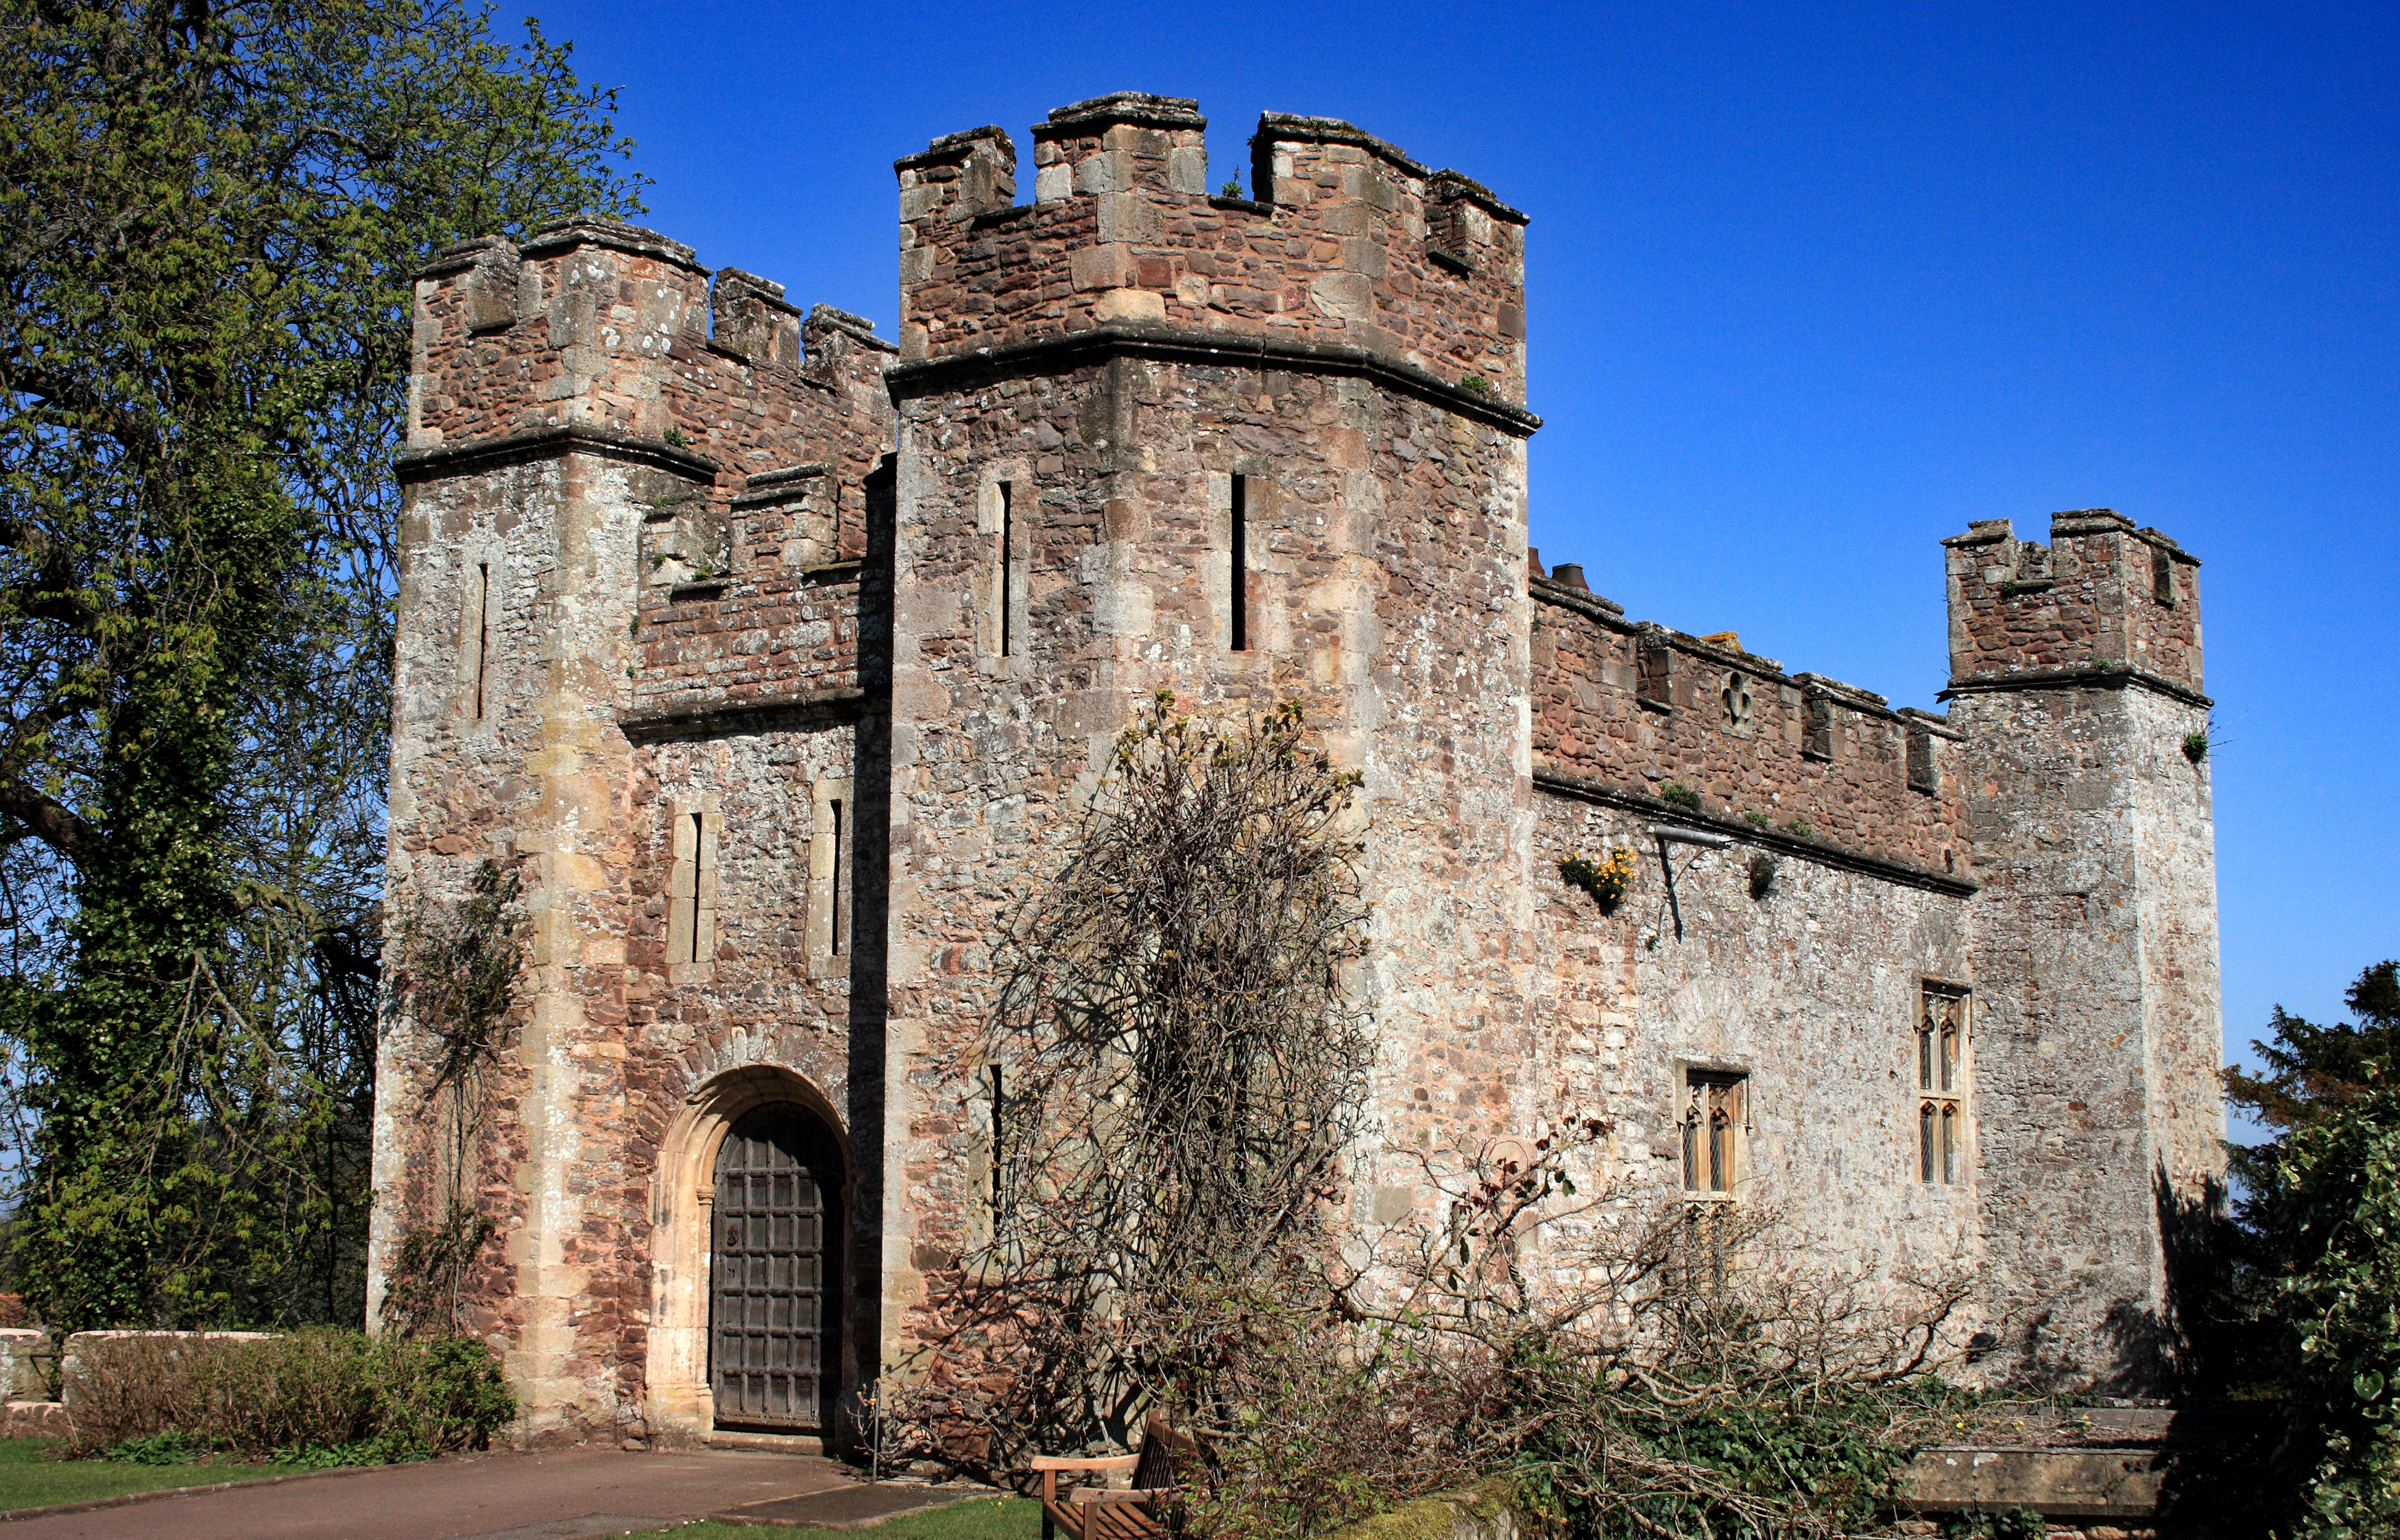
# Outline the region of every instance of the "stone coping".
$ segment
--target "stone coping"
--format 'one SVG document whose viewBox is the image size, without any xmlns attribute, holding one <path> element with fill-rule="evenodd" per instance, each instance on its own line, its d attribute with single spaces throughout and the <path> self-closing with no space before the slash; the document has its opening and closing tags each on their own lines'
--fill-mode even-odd
<svg viewBox="0 0 2400 1540">
<path fill-rule="evenodd" d="M 1031 127 L 1035 141 L 1071 136 L 1088 129 L 1121 124 L 1160 129 L 1206 129 L 1207 118 L 1199 112 L 1196 99 L 1173 98 L 1132 91 L 1117 91 L 1051 110 L 1045 120 Z"/>
<path fill-rule="evenodd" d="M 2107 669 L 2095 664 L 2029 670 L 1996 675 L 1955 679 L 1936 698 L 1945 702 L 1961 695 L 2067 688 L 2086 688 L 2118 689 L 2135 686 L 2201 708 L 2212 708 L 2215 702 L 2212 697 L 2148 670 L 2122 666 Z"/>
<path fill-rule="evenodd" d="M 961 376 L 1070 368 L 1084 355 L 1096 359 L 1126 352 L 1174 361 L 1361 375 L 1524 439 L 1541 428 L 1542 418 L 1525 409 L 1444 380 L 1427 371 L 1364 348 L 1234 333 L 1200 332 L 1164 326 L 1116 324 L 1046 337 L 942 354 L 893 365 L 882 377 L 895 402 L 949 387 Z"/>
<path fill-rule="evenodd" d="M 730 701 L 720 699 L 627 713 L 618 726 L 631 741 L 649 741 L 680 736 L 719 736 L 763 730 L 784 719 L 835 713 L 867 704 L 871 693 L 862 687 L 811 688 Z"/>
<path fill-rule="evenodd" d="M 650 464 L 712 484 L 721 469 L 716 461 L 659 439 L 576 424 L 400 453 L 393 457 L 395 476 L 402 484 L 472 471 L 507 460 L 553 458 L 580 451 Z"/>
</svg>

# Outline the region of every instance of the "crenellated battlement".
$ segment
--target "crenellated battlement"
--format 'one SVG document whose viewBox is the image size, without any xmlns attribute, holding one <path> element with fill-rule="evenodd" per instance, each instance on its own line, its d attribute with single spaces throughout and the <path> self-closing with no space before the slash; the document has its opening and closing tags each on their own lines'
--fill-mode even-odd
<svg viewBox="0 0 2400 1540">
<path fill-rule="evenodd" d="M 1464 174 L 1429 170 L 1390 144 L 1339 120 L 1265 114 L 1251 143 L 1254 199 L 1209 194 L 1204 118 L 1192 100 L 1119 92 L 1058 109 L 1032 129 L 1036 201 L 1015 205 L 1014 141 L 996 126 L 947 136 L 894 164 L 901 188 L 902 353 L 908 360 L 943 358 L 1106 328 L 1206 336 L 1243 336 L 1357 348 L 1514 408 L 1525 401 L 1524 216 Z"/>
<path fill-rule="evenodd" d="M 1973 688 L 2037 675 L 2118 674 L 2196 695 L 2202 688 L 2198 561 L 2165 535 L 2107 509 L 2091 509 L 2052 513 L 2049 545 L 2016 539 L 2011 520 L 1979 521 L 1943 542 L 1946 549 L 1952 689 Z"/>
<path fill-rule="evenodd" d="M 591 457 L 622 463 L 620 495 L 634 502 L 631 637 L 621 687 L 629 720 L 854 687 L 858 666 L 859 561 L 866 550 L 871 475 L 892 444 L 892 410 L 881 375 L 897 350 L 863 319 L 823 304 L 804 313 L 773 280 L 733 267 L 705 268 L 690 247 L 620 222 L 583 218 L 543 228 L 521 244 L 490 238 L 444 251 L 418 272 L 407 449 L 399 469 L 408 482 L 474 476 L 519 459 L 576 458 L 570 478 L 589 478 Z"/>
<path fill-rule="evenodd" d="M 894 346 L 874 334 L 871 322 L 825 306 L 806 313 L 785 300 L 783 285 L 733 267 L 710 272 L 689 246 L 620 222 L 578 217 L 539 230 L 521 244 L 489 237 L 443 251 L 417 272 L 407 448 L 419 455 L 560 430 L 579 430 L 680 449 L 730 480 L 816 458 L 836 421 L 871 404 Z"/>
<path fill-rule="evenodd" d="M 1905 879 L 1963 893 L 1972 887 L 1964 821 L 1966 784 L 1957 760 L 1959 734 L 1944 715 L 1889 705 L 1885 697 L 1814 673 L 1786 673 L 1780 661 L 1747 650 L 1732 632 L 1701 636 L 1625 618 L 1622 606 L 1589 592 L 1576 564 L 1543 575 L 1535 554 L 1529 586 L 1539 617 L 1533 639 L 1533 741 L 1537 780 L 1586 793 L 1630 795 L 1635 805 L 1823 860 L 1864 859 Z M 1669 800 L 1671 786 L 1698 800 Z"/>
</svg>

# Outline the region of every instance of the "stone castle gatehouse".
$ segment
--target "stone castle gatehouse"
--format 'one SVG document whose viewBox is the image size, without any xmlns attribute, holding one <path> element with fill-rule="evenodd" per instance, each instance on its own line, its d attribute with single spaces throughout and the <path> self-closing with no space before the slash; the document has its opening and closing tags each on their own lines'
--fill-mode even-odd
<svg viewBox="0 0 2400 1540">
<path fill-rule="evenodd" d="M 996 127 L 945 137 L 899 161 L 901 324 L 897 340 L 644 229 L 587 219 L 445 252 L 416 280 L 388 881 L 396 906 L 459 897 L 486 859 L 518 872 L 530 923 L 520 1020 L 469 1118 L 427 1032 L 394 1007 L 379 1080 L 373 1288 L 389 1288 L 405 1233 L 459 1197 L 496 1221 L 470 1324 L 504 1352 L 535 1439 L 820 1435 L 844 1394 L 911 1362 L 932 1291 L 989 1224 L 990 1081 L 975 1056 L 997 917 L 1066 836 L 1116 732 L 1161 688 L 1194 711 L 1259 709 L 1296 695 L 1368 804 L 1376 1144 L 1359 1153 L 1357 1222 L 1382 1223 L 1421 1201 L 1397 1146 L 1507 1137 L 1567 1115 L 1611 1119 L 1597 1174 L 1629 1194 L 1773 1200 L 1849 1254 L 1971 1263 L 1990 1298 L 2040 1301 L 1995 1352 L 2058 1381 L 2140 1388 L 2172 1351 L 2175 1219 L 2213 1198 L 2223 1128 L 2213 839 L 2195 558 L 2106 509 L 2053 514 L 2043 544 L 1987 522 L 1944 539 L 1952 681 L 1940 715 L 1626 613 L 1527 548 L 1524 213 L 1343 122 L 1268 114 L 1252 143 L 1255 200 L 1211 195 L 1195 103 L 1126 93 L 1064 107 L 1032 129 L 1033 199 L 1016 201 L 1016 146 Z M 1633 891 L 1610 913 L 1561 877 L 1561 857 L 1633 852 Z"/>
</svg>

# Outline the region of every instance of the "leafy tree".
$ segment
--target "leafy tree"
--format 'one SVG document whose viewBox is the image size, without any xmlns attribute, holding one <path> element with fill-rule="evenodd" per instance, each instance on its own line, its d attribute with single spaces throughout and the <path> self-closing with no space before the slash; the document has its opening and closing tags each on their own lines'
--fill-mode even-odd
<svg viewBox="0 0 2400 1540">
<path fill-rule="evenodd" d="M 26 1142 L 13 1259 L 20 1284 L 55 1325 L 360 1319 L 390 620 L 396 504 L 389 470 L 404 403 L 411 267 L 443 244 L 586 208 L 635 209 L 637 186 L 610 171 L 613 95 L 579 86 L 563 45 L 495 42 L 488 10 L 441 0 L 318 0 L 314 4 L 0 0 L 0 279 L 11 302 L 0 344 L 0 913 L 9 927 L 0 1000 Z"/>
<path fill-rule="evenodd" d="M 2287 1247 L 2274 1286 L 2273 1309 L 2284 1335 L 2286 1375 L 2294 1396 L 2290 1426 L 2280 1456 L 2298 1514 L 2297 1533 L 2330 1540 L 2400 1533 L 2400 1423 L 2393 1416 L 2393 1398 L 2400 1394 L 2400 1091 L 2379 1086 L 2299 1126 L 2280 1145 L 2271 1233 Z"/>
<path fill-rule="evenodd" d="M 2243 1191 L 2232 1286 L 2221 1312 L 2241 1364 L 2238 1378 L 2289 1398 L 2290 1414 L 2271 1489 L 2289 1509 L 2277 1517 L 2279 1531 L 2341 1540 L 2400 1526 L 2400 1435 L 2389 1414 L 2393 1389 L 2400 1376 L 2400 962 L 2388 961 L 2365 969 L 2344 994 L 2352 1020 L 2321 1026 L 2275 1008 L 2271 1041 L 2253 1043 L 2266 1071 L 2226 1070 L 2227 1096 L 2273 1132 L 2270 1141 L 2229 1152 Z"/>
<path fill-rule="evenodd" d="M 2310 1125 L 2393 1083 L 2394 1054 L 2400 1054 L 2400 961 L 2387 961 L 2365 969 L 2345 993 L 2345 1002 L 2358 1019 L 2325 1028 L 2274 1008 L 2270 1021 L 2272 1042 L 2252 1042 L 2268 1072 L 2257 1077 L 2234 1067 L 2224 1073 L 2230 1100 L 2251 1110 L 2259 1122 L 2281 1132 Z M 2246 1152 L 2236 1151 L 2236 1170 L 2247 1180 L 2268 1175 L 2268 1165 Z"/>
</svg>

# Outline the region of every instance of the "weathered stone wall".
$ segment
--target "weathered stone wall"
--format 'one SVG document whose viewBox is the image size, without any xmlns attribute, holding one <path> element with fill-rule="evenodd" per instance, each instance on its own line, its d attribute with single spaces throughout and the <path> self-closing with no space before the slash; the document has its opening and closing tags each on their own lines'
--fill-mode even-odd
<svg viewBox="0 0 2400 1540">
<path fill-rule="evenodd" d="M 2022 675 L 2029 672 L 2125 671 L 2196 691 L 2202 688 L 2197 561 L 2156 529 L 2141 528 L 2112 510 L 2095 509 L 2052 514 L 2050 545 L 2016 540 L 2010 521 L 1978 521 L 1963 535 L 1947 538 L 1953 683 Z"/>
<path fill-rule="evenodd" d="M 1059 109 L 1034 129 L 1037 201 L 1014 207 L 1015 148 L 1001 129 L 951 135 L 897 163 L 902 190 L 902 345 L 906 357 L 939 356 L 1112 326 L 1146 326 L 1361 348 L 1457 385 L 1473 375 L 1494 399 L 1521 403 L 1524 390 L 1523 216 L 1458 173 L 1431 171 L 1389 144 L 1337 120 L 1264 115 L 1253 140 L 1255 199 L 1209 197 L 1203 119 L 1193 101 L 1123 93 Z"/>
<path fill-rule="evenodd" d="M 1522 1085 L 1513 1133 L 1542 1120 L 1598 1115 L 1615 1125 L 1587 1192 L 1613 1192 L 1617 1211 L 1652 1209 L 1683 1190 L 1679 1094 L 1687 1069 L 1747 1073 L 1752 1119 L 1741 1202 L 1772 1205 L 1787 1215 L 1793 1242 L 1817 1248 L 1818 1261 L 1934 1273 L 1977 1262 L 1984 1248 L 1974 1186 L 1931 1186 L 1918 1179 L 1915 1035 L 1921 982 L 1976 984 L 1967 885 L 1864 873 L 1758 836 L 1715 849 L 1659 845 L 1649 832 L 1658 816 L 1575 795 L 1546 792 L 1538 800 L 1532 879 L 1539 902 L 1525 953 L 1541 961 L 1531 1052 L 1520 1064 L 1484 1068 Z M 1558 862 L 1577 852 L 1594 857 L 1619 847 L 1635 852 L 1635 879 L 1612 913 L 1560 877 Z M 1443 1101 L 1456 1096 L 1460 1065 L 1425 1063 L 1416 1094 Z M 1763 855 L 1776 865 L 1765 893 L 1753 897 L 1750 864 Z M 1672 864 L 1675 902 L 1667 893 L 1666 864 Z"/>
<path fill-rule="evenodd" d="M 1543 771 L 1661 797 L 1670 785 L 1698 793 L 1700 812 L 1797 834 L 1874 858 L 1964 877 L 1963 784 L 1955 762 L 1957 735 L 1946 719 L 1925 712 L 1894 712 L 1882 697 L 1811 674 L 1786 675 L 1777 661 L 1743 651 L 1729 638 L 1705 639 L 1623 619 L 1621 607 L 1578 588 L 1537 579 L 1538 624 L 1533 638 L 1536 688 L 1533 727 L 1535 765 Z"/>
<path fill-rule="evenodd" d="M 1954 709 L 1945 719 L 1705 637 L 1629 621 L 1568 567 L 1546 577 L 1525 546 L 1523 215 L 1343 123 L 1268 115 L 1253 145 L 1254 200 L 1208 196 L 1199 114 L 1182 100 L 1118 95 L 1062 109 L 1034 129 L 1035 203 L 1014 207 L 1014 150 L 998 129 L 952 136 L 900 161 L 903 329 L 899 344 L 650 233 L 593 220 L 444 253 L 419 281 L 402 539 L 389 880 L 395 915 L 458 899 L 484 858 L 518 872 L 531 921 L 521 1013 L 463 1143 L 435 1043 L 393 1002 L 378 1089 L 373 1288 L 382 1297 L 404 1235 L 457 1191 L 500 1225 L 471 1324 L 505 1354 L 534 1439 L 705 1434 L 711 1140 L 764 1101 L 808 1106 L 845 1142 L 839 1384 L 922 1370 L 943 1334 L 943 1290 L 989 1224 L 985 1030 L 1005 917 L 1064 855 L 1117 732 L 1161 688 L 1183 710 L 1239 715 L 1296 697 L 1336 763 L 1362 770 L 1373 945 L 1352 984 L 1382 1036 L 1352 1220 L 1365 1233 L 1427 1210 L 1416 1158 L 1597 1115 L 1612 1127 L 1588 1175 L 1622 1215 L 1680 1188 L 1679 1093 L 1690 1070 L 1751 1076 L 1747 1201 L 1783 1205 L 1810 1241 L 1881 1266 L 1974 1266 L 1985 1284 L 1972 1319 L 2011 1334 L 2011 1372 L 2148 1387 L 2171 1354 L 2176 1236 L 2218 1171 L 2214 865 L 2203 756 L 2196 561 L 2105 510 L 2059 516 L 2047 549 L 1984 525 L 1948 543 Z M 1964 1184 L 1917 1179 L 1912 1056 L 1921 985 L 1971 989 Z M 1612 913 L 1560 879 L 1560 859 L 1620 847 L 1637 855 L 1634 886 Z M 1652 831 L 1664 825 L 1731 842 L 1663 848 Z"/>
<path fill-rule="evenodd" d="M 2177 1247 L 2222 1189 L 2224 1117 L 2216 1072 L 2221 1055 L 2213 842 L 2206 761 L 2185 753 L 2186 734 L 2205 729 L 2207 704 L 2199 695 L 2197 562 L 2105 511 L 2056 515 L 2050 562 L 2028 556 L 2003 522 L 1950 540 L 1955 721 L 1965 734 L 1975 867 L 1985 887 L 1976 905 L 1978 1084 L 1985 1142 L 1980 1167 L 1996 1282 L 2026 1329 L 2010 1345 L 2029 1378 L 2151 1393 L 2172 1383 Z M 2073 604 L 1998 590 L 1998 557 L 2013 550 L 2078 589 Z M 2171 552 L 2177 604 L 2157 604 L 2148 554 Z"/>
<path fill-rule="evenodd" d="M 976 1053 L 990 999 L 989 944 L 1012 904 L 1059 858 L 1119 729 L 1161 688 L 1185 709 L 1239 714 L 1298 696 L 1338 763 L 1366 771 L 1362 811 L 1374 824 L 1367 880 L 1379 898 L 1373 955 L 1359 983 L 1394 1046 L 1379 1093 L 1397 1134 L 1424 1120 L 1396 1078 L 1412 1054 L 1521 1037 L 1528 1008 L 1511 946 L 1525 907 L 1523 451 L 1516 433 L 1351 376 L 1122 356 L 1033 375 L 935 361 L 894 372 L 901 405 L 893 700 L 892 1047 L 884 1253 L 888 1362 L 907 1363 L 942 1328 L 926 1308 L 987 1221 L 970 1115 L 982 1070 Z M 995 601 L 997 484 L 1003 482 L 1022 578 L 1022 649 L 999 654 L 979 614 Z M 1243 476 L 1249 516 L 1248 650 L 1230 648 L 1224 483 Z"/>
<path fill-rule="evenodd" d="M 784 306 L 778 286 L 726 269 L 711 286 L 688 250 L 643 230 L 585 220 L 543 232 L 521 247 L 481 241 L 440 258 L 420 278 L 403 522 L 389 884 L 396 913 L 457 902 L 486 858 L 518 875 L 530 924 L 522 1010 L 460 1138 L 458 1087 L 438 1084 L 439 1043 L 404 1015 L 389 1021 L 382 1053 L 371 1285 L 379 1302 L 406 1230 L 430 1224 L 456 1194 L 500 1226 L 474 1298 L 473 1328 L 504 1354 L 533 1439 L 652 1436 L 652 1391 L 704 1399 L 704 1320 L 683 1288 L 667 1387 L 653 1384 L 653 1332 L 669 1288 L 653 1265 L 656 1223 L 689 1224 L 694 1196 L 661 1179 L 702 1086 L 741 1083 L 745 1066 L 774 1065 L 842 1132 L 862 1042 L 880 1086 L 880 948 L 829 961 L 809 925 L 811 872 L 827 843 L 811 824 L 823 787 L 852 784 L 881 739 L 866 700 L 887 663 L 888 606 L 866 574 L 870 505 L 892 439 L 880 373 L 893 349 L 852 317 Z M 852 1019 L 857 980 L 875 1003 L 861 1032 Z"/>
</svg>

